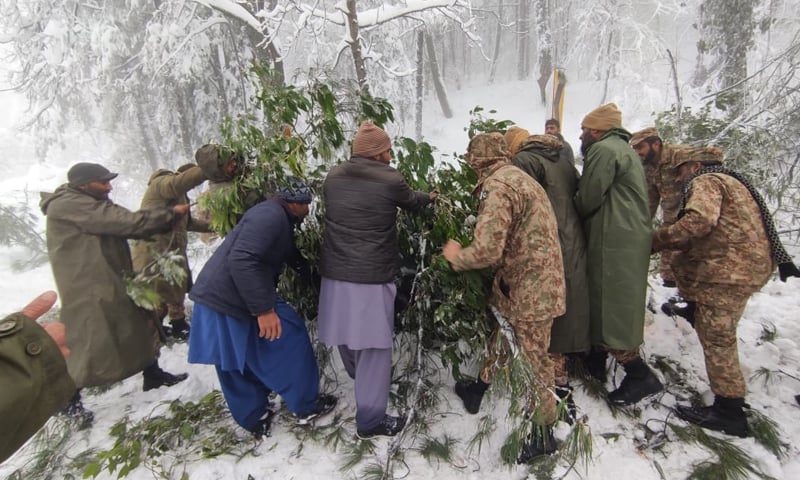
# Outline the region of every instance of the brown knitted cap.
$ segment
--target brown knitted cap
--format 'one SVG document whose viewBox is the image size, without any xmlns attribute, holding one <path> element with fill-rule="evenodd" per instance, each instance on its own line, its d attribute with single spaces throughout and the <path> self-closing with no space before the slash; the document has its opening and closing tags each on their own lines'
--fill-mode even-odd
<svg viewBox="0 0 800 480">
<path fill-rule="evenodd" d="M 353 156 L 357 156 L 371 158 L 391 150 L 391 142 L 387 133 L 383 130 L 375 125 L 370 121 L 364 121 L 361 124 L 354 138 L 352 145 L 352 152 Z"/>
<path fill-rule="evenodd" d="M 505 132 L 504 138 L 508 147 L 511 156 L 515 155 L 519 150 L 524 140 L 530 135 L 528 131 L 520 127 L 512 126 Z"/>
<path fill-rule="evenodd" d="M 632 134 L 629 144 L 634 148 L 644 141 L 652 138 L 656 138 L 660 139 L 660 136 L 657 130 L 653 127 L 647 127 Z"/>
<path fill-rule="evenodd" d="M 688 162 L 715 163 L 719 163 L 723 162 L 724 154 L 722 148 L 711 146 L 704 146 L 702 147 L 687 147 L 676 151 L 672 159 L 672 167 L 677 168 Z"/>
<path fill-rule="evenodd" d="M 622 115 L 615 103 L 608 103 L 597 108 L 586 115 L 581 123 L 582 127 L 595 130 L 607 131 L 614 127 L 621 127 L 622 123 Z"/>
</svg>

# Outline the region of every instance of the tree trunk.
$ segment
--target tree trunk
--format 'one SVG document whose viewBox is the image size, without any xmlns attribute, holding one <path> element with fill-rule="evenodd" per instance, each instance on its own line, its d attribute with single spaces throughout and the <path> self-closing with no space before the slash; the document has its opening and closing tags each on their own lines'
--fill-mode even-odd
<svg viewBox="0 0 800 480">
<path fill-rule="evenodd" d="M 149 118 L 145 112 L 146 106 L 141 102 L 134 102 L 134 106 L 137 126 L 139 130 L 140 143 L 144 150 L 144 155 L 147 160 L 151 171 L 153 171 L 161 167 L 160 162 L 161 157 L 158 146 L 157 141 L 154 137 L 152 126 L 153 124 L 152 119 Z M 140 98 L 147 98 L 143 94 Z"/>
<path fill-rule="evenodd" d="M 433 43 L 432 37 L 429 33 L 425 32 L 425 41 L 434 88 L 445 118 L 452 118 L 453 114 L 448 101 L 445 87 L 441 78 L 435 52 L 435 47 Z"/>
<path fill-rule="evenodd" d="M 417 30 L 417 40 L 416 79 L 415 128 L 416 138 L 417 142 L 420 142 L 422 138 L 422 121 L 423 117 L 422 113 L 424 90 L 424 33 L 422 29 Z"/>
<path fill-rule="evenodd" d="M 553 71 L 552 40 L 549 21 L 550 15 L 547 0 L 538 0 L 536 4 L 537 13 L 536 18 L 536 30 L 538 50 L 539 76 L 537 82 L 539 86 L 541 102 L 543 106 L 547 103 L 546 94 L 546 85 Z"/>
<path fill-rule="evenodd" d="M 494 81 L 498 59 L 499 59 L 502 34 L 502 24 L 504 5 L 503 0 L 500 0 L 498 6 L 497 28 L 495 38 L 495 46 L 488 80 L 491 85 Z"/>
<path fill-rule="evenodd" d="M 530 34 L 530 0 L 520 0 L 518 12 L 519 11 L 517 27 L 518 31 L 518 78 L 521 80 L 527 79 L 530 74 L 530 43 L 531 39 Z"/>
<path fill-rule="evenodd" d="M 362 53 L 359 37 L 359 27 L 356 6 L 356 0 L 347 0 L 346 3 L 347 10 L 346 14 L 347 18 L 350 37 L 348 43 L 349 43 L 356 73 L 357 82 L 362 91 L 368 92 L 367 75 L 365 64 Z"/>
</svg>

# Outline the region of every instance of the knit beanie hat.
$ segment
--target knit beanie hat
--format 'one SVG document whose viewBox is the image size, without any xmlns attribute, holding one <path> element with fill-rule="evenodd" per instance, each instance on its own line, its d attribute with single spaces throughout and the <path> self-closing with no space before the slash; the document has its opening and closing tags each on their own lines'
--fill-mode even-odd
<svg viewBox="0 0 800 480">
<path fill-rule="evenodd" d="M 286 202 L 292 203 L 309 204 L 313 198 L 313 194 L 309 186 L 304 182 L 298 178 L 290 176 L 285 179 L 285 185 L 278 189 L 276 193 L 278 197 Z"/>
<path fill-rule="evenodd" d="M 607 131 L 614 127 L 621 127 L 622 123 L 622 115 L 615 103 L 608 103 L 597 108 L 586 115 L 581 123 L 582 127 L 594 130 Z"/>
<path fill-rule="evenodd" d="M 520 127 L 512 126 L 506 132 L 504 136 L 505 141 L 507 145 L 511 156 L 515 155 L 519 150 L 524 140 L 530 135 L 528 131 Z"/>
<path fill-rule="evenodd" d="M 375 125 L 370 121 L 364 121 L 361 124 L 354 138 L 352 145 L 352 152 L 353 156 L 357 156 L 371 158 L 391 150 L 391 142 L 387 133 L 383 130 Z"/>
<path fill-rule="evenodd" d="M 657 130 L 653 127 L 647 127 L 632 134 L 629 144 L 635 148 L 641 143 L 647 140 L 654 139 L 660 139 L 660 136 Z"/>
</svg>

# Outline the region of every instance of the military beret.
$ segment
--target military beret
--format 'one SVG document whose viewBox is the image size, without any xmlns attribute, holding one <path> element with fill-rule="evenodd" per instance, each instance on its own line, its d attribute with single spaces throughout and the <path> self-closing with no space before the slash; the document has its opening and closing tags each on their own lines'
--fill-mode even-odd
<svg viewBox="0 0 800 480">
<path fill-rule="evenodd" d="M 711 146 L 703 146 L 701 147 L 687 147 L 676 151 L 672 159 L 672 167 L 677 168 L 688 162 L 713 163 L 720 163 L 723 161 L 724 155 L 722 148 Z"/>
<path fill-rule="evenodd" d="M 660 136 L 657 130 L 653 127 L 647 127 L 632 134 L 629 144 L 634 148 L 638 145 L 644 141 L 655 138 L 660 139 Z"/>
<path fill-rule="evenodd" d="M 94 163 L 83 162 L 73 165 L 68 171 L 67 176 L 69 185 L 76 188 L 94 181 L 104 182 L 116 178 L 119 174 L 111 172 L 104 166 Z"/>
</svg>

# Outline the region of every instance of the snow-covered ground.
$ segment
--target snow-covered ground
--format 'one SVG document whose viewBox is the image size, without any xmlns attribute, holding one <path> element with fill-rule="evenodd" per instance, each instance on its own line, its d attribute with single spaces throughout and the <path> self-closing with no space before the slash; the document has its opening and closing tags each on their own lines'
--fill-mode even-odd
<svg viewBox="0 0 800 480">
<path fill-rule="evenodd" d="M 772 281 L 750 300 L 739 328 L 740 356 L 748 383 L 748 403 L 778 423 L 782 441 L 790 447 L 784 459 L 776 458 L 753 439 L 727 438 L 750 454 L 761 471 L 776 479 L 800 479 L 800 423 L 796 423 L 800 409 L 793 397 L 800 392 L 800 307 L 799 278 L 786 282 Z M 593 460 L 585 469 L 579 465 L 564 478 L 649 480 L 687 478 L 694 463 L 713 458 L 713 454 L 699 446 L 679 442 L 671 432 L 662 448 L 641 448 L 648 438 L 643 425 L 662 431 L 664 419 L 681 424 L 669 414 L 677 399 L 685 401 L 685 390 L 659 372 L 668 385 L 666 394 L 642 403 L 638 416 L 613 415 L 605 404 L 576 387 L 576 402 L 593 435 Z M 394 478 L 482 479 L 534 477 L 525 466 L 503 466 L 498 453 L 510 426 L 505 421 L 506 402 L 495 394 L 487 399 L 477 417 L 466 414 L 453 391 L 449 373 L 443 370 L 432 381 L 440 384 L 441 401 L 436 414 L 425 417 L 431 438 L 446 435 L 456 439 L 451 462 L 427 460 L 413 449 L 420 448 L 421 440 L 410 433 L 403 438 L 404 461 L 395 463 Z M 189 479 L 264 479 L 357 478 L 368 463 L 384 461 L 389 439 L 376 440 L 376 449 L 351 471 L 340 471 L 344 453 L 307 438 L 301 444 L 288 419 L 278 419 L 271 436 L 255 446 L 253 454 L 242 457 L 226 456 L 185 465 Z M 142 392 L 140 374 L 126 380 L 101 393 L 86 395 L 84 404 L 96 414 L 93 428 L 72 433 L 66 452 L 72 457 L 90 448 L 107 449 L 114 444 L 108 429 L 126 414 L 135 420 L 166 409 L 162 402 L 178 399 L 195 402 L 219 386 L 212 366 L 186 364 L 187 348 L 183 343 L 162 349 L 162 366 L 169 371 L 190 373 L 188 380 L 174 387 Z M 538 104 L 534 81 L 468 88 L 449 94 L 455 117 L 443 120 L 431 98 L 425 110 L 425 139 L 439 148 L 441 155 L 466 150 L 468 111 L 476 105 L 497 110 L 494 119 L 512 119 L 533 133 L 542 133 L 548 110 Z M 651 278 L 650 301 L 657 313 L 648 315 L 643 353 L 650 363 L 663 356 L 685 371 L 685 383 L 710 398 L 701 349 L 694 331 L 682 320 L 676 321 L 658 311 L 658 306 L 676 291 L 662 287 L 658 278 Z M 16 165 L 4 168 L 0 188 L 4 198 L 26 198 L 22 190 L 28 189 L 28 202 L 35 207 L 39 190 L 51 190 L 64 181 L 66 169 L 74 161 L 64 158 L 36 164 L 29 150 L 19 145 Z M 42 291 L 55 288 L 48 264 L 25 272 L 12 272 L 10 264 L 25 253 L 18 248 L 4 249 L 0 262 L 0 311 L 7 313 L 17 310 Z M 578 151 L 579 123 L 584 114 L 598 105 L 597 85 L 579 84 L 568 86 L 563 134 Z M 649 125 L 654 98 L 641 98 L 633 91 L 615 98 L 623 112 L 623 123 L 630 131 Z M 352 385 L 339 366 L 338 413 L 349 422 L 345 427 L 354 432 Z M 497 428 L 480 451 L 467 448 L 482 415 L 490 413 L 498 420 Z M 5 477 L 35 456 L 35 450 L 30 444 L 0 467 L 0 476 Z M 752 375 L 761 368 L 784 371 L 767 384 Z M 127 476 L 132 479 L 152 479 L 155 475 L 142 465 Z M 0 124 L 0 139 L 6 143 L 16 136 L 9 124 Z M 135 208 L 139 200 L 111 195 L 125 206 Z M 764 326 L 775 329 L 774 339 L 763 339 Z M 554 479 L 566 471 L 566 465 L 557 465 Z M 242 442 L 252 442 L 243 431 L 239 431 Z M 568 428 L 561 423 L 558 434 L 563 437 Z M 104 472 L 97 478 L 117 478 Z M 53 472 L 53 478 L 63 478 L 61 473 Z M 136 191 L 133 187 L 117 191 Z"/>
</svg>

